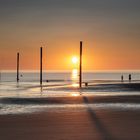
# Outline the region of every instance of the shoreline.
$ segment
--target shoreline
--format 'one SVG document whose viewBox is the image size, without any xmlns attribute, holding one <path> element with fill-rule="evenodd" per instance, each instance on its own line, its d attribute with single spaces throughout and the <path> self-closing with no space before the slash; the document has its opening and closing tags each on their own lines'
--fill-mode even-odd
<svg viewBox="0 0 140 140">
<path fill-rule="evenodd" d="M 5 97 L 0 99 L 0 103 L 5 104 L 13 104 L 20 105 L 24 104 L 31 105 L 37 104 L 42 105 L 48 105 L 46 104 L 54 105 L 52 104 L 56 105 L 75 104 L 84 104 L 83 99 L 86 97 L 88 101 L 88 104 L 99 103 L 135 103 L 139 104 L 140 102 L 140 95 L 115 95 L 117 96 L 111 95 L 96 95 L 92 94 L 92 95 L 83 94 L 81 95 L 77 93 L 75 93 L 75 94 L 71 96 L 59 97 L 38 97 L 29 97 L 27 98 L 23 97 L 17 98 L 19 97 Z"/>
<path fill-rule="evenodd" d="M 133 139 L 138 140 L 140 139 L 140 104 L 139 83 L 134 83 L 124 84 L 118 83 L 112 84 L 106 83 L 104 84 L 94 85 L 90 85 L 82 90 L 83 94 L 77 90 L 76 90 L 71 87 L 56 87 L 52 89 L 53 93 L 56 96 L 47 95 L 48 91 L 52 91 L 47 87 L 43 87 L 43 92 L 41 92 L 39 86 L 29 86 L 19 85 L 19 87 L 15 84 L 14 96 L 10 95 L 6 97 L 1 96 L 0 101 L 1 104 L 7 112 L 7 114 L 0 114 L 0 139 L 5 140 L 13 139 L 28 140 L 34 139 L 35 140 L 94 140 L 103 140 L 107 139 L 112 140 Z M 37 98 L 34 93 L 30 98 L 31 90 L 32 89 L 36 91 L 37 88 Z M 63 91 L 67 91 L 67 93 L 63 93 L 63 95 L 57 97 L 58 91 L 61 93 Z M 103 94 L 105 90 L 98 91 L 98 93 L 96 88 L 102 89 L 106 89 L 105 94 Z M 119 92 L 115 89 L 126 89 L 122 91 L 124 92 Z M 110 88 L 115 90 L 115 92 L 111 92 Z M 137 96 L 132 94 L 137 91 Z M 86 93 L 85 91 L 91 91 L 93 92 Z M 29 96 L 24 96 L 25 92 Z M 127 88 L 129 91 L 125 92 Z M 85 89 L 89 88 L 90 90 Z M 11 111 L 11 113 L 7 111 Z"/>
<path fill-rule="evenodd" d="M 96 101 L 97 99 L 93 97 L 92 99 L 85 96 L 82 97 L 82 101 L 86 108 L 81 107 L 81 108 L 77 107 L 75 101 L 74 104 L 75 106 L 72 108 L 66 107 L 62 110 L 58 108 L 45 111 L 23 114 L 0 115 L 0 139 L 5 140 L 13 139 L 28 140 L 34 139 L 35 140 L 47 140 L 45 139 L 52 140 L 90 140 L 102 140 L 106 139 L 113 140 L 132 139 L 139 140 L 140 138 L 140 110 L 134 110 L 132 109 L 128 110 L 108 108 L 95 108 L 90 105 L 91 100 Z M 115 104 L 111 97 L 110 101 L 111 101 Z M 73 97 L 77 100 L 78 101 L 77 97 Z M 105 100 L 107 99 L 102 98 Z M 127 100 L 127 98 L 124 99 Z"/>
</svg>

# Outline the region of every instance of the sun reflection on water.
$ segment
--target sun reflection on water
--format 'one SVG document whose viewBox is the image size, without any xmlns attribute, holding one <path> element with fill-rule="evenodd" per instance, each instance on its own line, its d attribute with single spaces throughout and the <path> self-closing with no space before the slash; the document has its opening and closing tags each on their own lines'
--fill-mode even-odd
<svg viewBox="0 0 140 140">
<path fill-rule="evenodd" d="M 78 82 L 77 84 L 78 80 L 78 70 L 77 69 L 73 69 L 72 72 L 72 87 L 78 87 Z"/>
<path fill-rule="evenodd" d="M 77 69 L 73 69 L 72 72 L 72 80 L 78 80 L 78 70 Z"/>
<path fill-rule="evenodd" d="M 79 86 L 79 84 L 77 83 L 72 83 L 72 87 L 76 87 L 75 88 Z"/>
<path fill-rule="evenodd" d="M 77 93 L 72 93 L 71 96 L 72 96 L 76 97 L 80 95 Z"/>
</svg>

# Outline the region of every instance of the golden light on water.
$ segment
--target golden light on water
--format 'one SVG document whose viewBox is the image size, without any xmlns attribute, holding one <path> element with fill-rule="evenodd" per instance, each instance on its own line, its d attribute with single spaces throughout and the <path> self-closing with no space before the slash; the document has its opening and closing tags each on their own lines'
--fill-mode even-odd
<svg viewBox="0 0 140 140">
<path fill-rule="evenodd" d="M 78 62 L 79 61 L 77 56 L 73 56 L 71 60 L 72 60 L 73 67 L 71 79 L 72 79 L 72 87 L 76 88 L 77 86 L 78 88 L 78 83 L 77 83 L 79 78 L 77 77 L 79 77 L 78 74 L 79 76 L 78 71 L 78 65 L 79 67 Z"/>
<path fill-rule="evenodd" d="M 79 86 L 79 84 L 78 83 L 74 83 L 73 82 L 72 87 L 76 87 L 75 88 Z"/>
<path fill-rule="evenodd" d="M 78 70 L 77 69 L 73 69 L 72 72 L 72 80 L 76 80 L 74 81 L 78 80 Z"/>
<path fill-rule="evenodd" d="M 72 87 L 78 87 L 77 80 L 78 82 L 78 70 L 77 69 L 73 69 L 72 72 Z"/>
<path fill-rule="evenodd" d="M 71 96 L 75 96 L 75 97 L 80 95 L 77 93 L 72 93 Z"/>
</svg>

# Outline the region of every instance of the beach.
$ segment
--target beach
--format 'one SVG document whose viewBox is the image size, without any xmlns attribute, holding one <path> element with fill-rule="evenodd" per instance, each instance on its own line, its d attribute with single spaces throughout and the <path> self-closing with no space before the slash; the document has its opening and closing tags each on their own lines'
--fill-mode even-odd
<svg viewBox="0 0 140 140">
<path fill-rule="evenodd" d="M 57 96 L 58 93 L 51 93 L 47 95 L 37 97 L 33 96 L 25 97 L 23 96 L 3 97 L 0 99 L 0 103 L 6 106 L 10 106 L 9 110 L 4 114 L 0 114 L 0 139 L 4 140 L 13 139 L 21 139 L 25 140 L 33 139 L 37 140 L 41 139 L 58 140 L 94 140 L 92 139 L 101 140 L 115 140 L 126 140 L 130 139 L 140 140 L 140 103 L 139 86 L 135 85 L 137 88 L 135 93 L 134 90 L 134 84 L 130 84 L 129 88 L 131 88 L 130 93 L 124 92 L 119 94 L 118 92 L 114 93 L 102 92 L 97 93 L 92 90 L 93 92 L 86 93 L 82 92 L 73 92 L 73 89 L 69 88 L 68 94 L 64 93 Z M 11 107 L 14 105 L 15 109 Z M 119 86 L 117 85 L 111 85 L 114 86 Z M 18 113 L 18 109 L 20 110 Z"/>
<path fill-rule="evenodd" d="M 98 96 L 100 97 L 89 96 L 89 97 L 81 95 L 81 96 L 63 98 L 58 97 L 57 98 L 44 99 L 49 105 L 53 101 L 55 102 L 55 106 L 49 109 L 46 108 L 44 111 L 42 111 L 31 113 L 20 114 L 4 115 L 0 115 L 0 139 L 8 140 L 9 139 L 20 139 L 27 140 L 31 139 L 40 140 L 38 139 L 47 140 L 45 139 L 54 140 L 87 140 L 85 139 L 91 140 L 95 139 L 100 140 L 110 139 L 125 140 L 133 139 L 138 140 L 140 139 L 140 105 L 138 108 L 134 103 L 139 104 L 140 98 L 136 96 L 132 96 L 132 98 L 126 96 L 125 98 L 122 96 L 116 98 L 112 97 L 106 97 Z M 130 106 L 127 104 L 122 104 L 122 106 L 118 103 L 123 103 L 121 102 L 126 102 L 130 104 Z M 60 103 L 64 106 L 60 108 L 56 106 L 60 104 Z M 37 99 L 34 99 L 34 103 L 37 103 Z M 114 104 L 109 104 L 109 100 L 112 103 Z M 95 104 L 92 107 L 92 103 Z M 119 105 L 115 105 L 116 102 Z M 49 104 L 49 99 L 51 101 Z"/>
<path fill-rule="evenodd" d="M 140 0 L 0 0 L 0 94 L 0 140 L 140 140 Z"/>
<path fill-rule="evenodd" d="M 94 140 L 139 140 L 140 138 L 140 85 L 138 80 L 130 82 L 127 81 L 121 82 L 118 80 L 96 80 L 88 82 L 88 86 L 85 85 L 84 81 L 82 85 L 84 87 L 81 89 L 74 85 L 69 82 L 60 81 L 56 80 L 57 81 L 43 83 L 42 87 L 36 82 L 1 82 L 0 85 L 0 140 L 7 140 L 11 139 L 30 140 L 32 139 L 37 140 Z"/>
</svg>

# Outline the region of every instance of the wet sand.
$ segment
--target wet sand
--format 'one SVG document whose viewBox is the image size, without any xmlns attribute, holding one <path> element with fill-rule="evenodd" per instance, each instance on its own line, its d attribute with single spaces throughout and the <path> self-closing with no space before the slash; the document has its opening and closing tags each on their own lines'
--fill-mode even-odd
<svg viewBox="0 0 140 140">
<path fill-rule="evenodd" d="M 0 139 L 3 140 L 15 139 L 20 140 L 79 140 L 140 140 L 140 110 L 131 109 L 127 110 L 123 109 L 107 108 L 95 108 L 91 107 L 91 104 L 96 103 L 100 104 L 101 103 L 125 103 L 123 102 L 129 103 L 133 103 L 140 104 L 140 96 L 116 96 L 118 97 L 110 96 L 89 96 L 83 95 L 75 97 L 59 97 L 45 98 L 40 100 L 36 99 L 27 99 L 26 102 L 27 103 L 37 104 L 37 103 L 42 104 L 53 104 L 53 103 L 57 105 L 62 104 L 65 106 L 65 104 L 74 104 L 76 107 L 72 108 L 67 107 L 62 110 L 52 108 L 52 110 L 45 111 L 27 114 L 11 115 L 0 115 Z M 3 103 L 12 102 L 16 104 L 22 104 L 22 100 L 25 102 L 24 98 L 19 101 L 15 98 L 10 98 L 8 99 L 3 99 Z M 80 108 L 75 105 L 77 104 L 83 104 L 87 107 L 82 107 Z"/>
<path fill-rule="evenodd" d="M 130 92 L 134 92 L 132 91 L 136 92 L 136 91 L 140 92 L 140 81 L 130 83 L 128 82 L 111 81 L 96 81 L 94 82 L 88 83 L 88 87 L 87 85 L 86 87 L 84 83 L 83 86 L 82 91 L 100 92 L 125 92 L 123 91 Z M 76 91 L 78 88 L 78 86 L 76 90 L 75 86 L 74 88 L 72 87 L 64 87 L 66 86 L 58 88 L 60 90 L 64 90 L 64 89 L 68 91 Z"/>
</svg>

